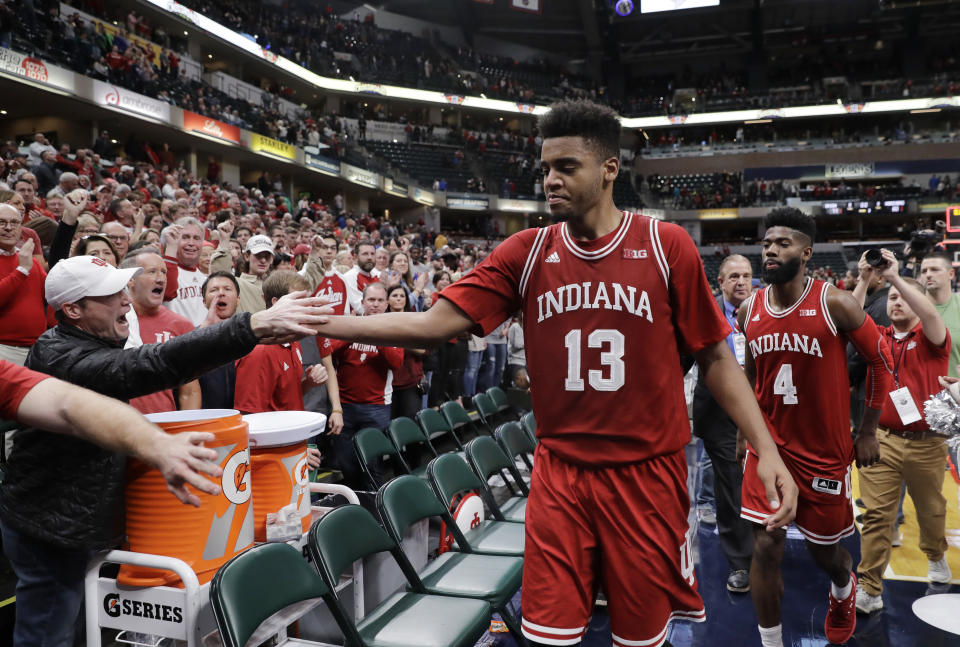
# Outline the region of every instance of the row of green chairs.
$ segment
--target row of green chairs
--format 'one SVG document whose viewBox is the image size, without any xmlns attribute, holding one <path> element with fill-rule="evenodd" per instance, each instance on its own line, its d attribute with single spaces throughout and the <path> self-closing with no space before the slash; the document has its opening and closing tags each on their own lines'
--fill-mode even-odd
<svg viewBox="0 0 960 647">
<path fill-rule="evenodd" d="M 426 470 L 432 489 L 425 480 L 407 474 L 394 479 L 378 490 L 376 504 L 383 526 L 362 506 L 347 505 L 331 511 L 311 526 L 308 545 L 318 571 L 308 565 L 297 550 L 285 544 L 264 544 L 236 556 L 219 570 L 211 585 L 211 605 L 225 643 L 231 647 L 244 646 L 263 621 L 282 609 L 317 598 L 323 599 L 344 635 L 347 647 L 395 647 L 410 645 L 433 647 L 470 647 L 487 629 L 491 611 L 498 612 L 519 643 L 527 644 L 520 631 L 518 618 L 507 605 L 520 587 L 524 536 L 522 524 L 490 519 L 462 533 L 444 502 L 467 490 L 482 490 L 483 483 L 458 454 L 449 452 L 430 461 Z M 379 552 L 390 552 L 407 581 L 407 591 L 394 593 L 357 623 L 350 618 L 334 592 L 342 574 L 357 560 Z M 418 573 L 400 547 L 403 535 L 412 524 L 429 517 L 440 517 L 455 539 L 454 551 L 443 553 Z M 477 456 L 477 463 L 489 467 L 507 462 L 493 439 L 477 438 L 467 446 L 467 454 Z"/>
</svg>

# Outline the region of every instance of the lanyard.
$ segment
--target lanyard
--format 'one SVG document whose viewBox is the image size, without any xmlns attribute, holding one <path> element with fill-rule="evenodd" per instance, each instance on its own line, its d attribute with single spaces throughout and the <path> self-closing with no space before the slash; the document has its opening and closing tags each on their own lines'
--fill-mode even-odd
<svg viewBox="0 0 960 647">
<path fill-rule="evenodd" d="M 900 343 L 899 351 L 894 360 L 893 374 L 895 382 L 895 386 L 899 389 L 899 376 L 898 378 L 899 369 L 908 340 L 912 338 L 914 332 L 910 331 L 905 337 L 898 339 L 894 338 L 896 342 Z"/>
</svg>

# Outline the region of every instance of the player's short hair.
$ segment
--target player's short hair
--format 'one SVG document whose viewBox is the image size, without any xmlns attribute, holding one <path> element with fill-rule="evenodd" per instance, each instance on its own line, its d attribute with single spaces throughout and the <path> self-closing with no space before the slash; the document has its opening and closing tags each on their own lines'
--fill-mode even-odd
<svg viewBox="0 0 960 647">
<path fill-rule="evenodd" d="M 924 256 L 923 261 L 931 259 L 936 259 L 943 260 L 946 264 L 948 269 L 951 269 L 953 266 L 953 259 L 950 254 L 944 251 L 940 250 L 934 250 Z"/>
<path fill-rule="evenodd" d="M 238 295 L 239 295 L 239 283 L 236 277 L 232 273 L 225 271 L 217 271 L 210 274 L 203 283 L 201 289 L 201 294 L 204 299 L 205 297 L 208 285 L 210 281 L 216 278 L 227 278 L 232 282 Z"/>
<path fill-rule="evenodd" d="M 309 282 L 295 271 L 289 270 L 278 270 L 271 273 L 263 282 L 263 293 L 265 302 L 268 307 L 271 305 L 274 298 L 278 299 L 287 294 L 294 291 L 309 290 L 310 286 Z"/>
<path fill-rule="evenodd" d="M 538 121 L 538 129 L 544 139 L 559 137 L 582 137 L 603 160 L 613 157 L 619 158 L 620 124 L 616 114 L 611 108 L 584 100 L 566 100 L 552 104 L 549 111 L 543 114 Z"/>
<path fill-rule="evenodd" d="M 780 207 L 770 211 L 764 219 L 764 228 L 768 229 L 779 226 L 793 229 L 807 236 L 812 243 L 816 236 L 816 225 L 813 217 L 796 208 L 790 207 Z"/>
</svg>

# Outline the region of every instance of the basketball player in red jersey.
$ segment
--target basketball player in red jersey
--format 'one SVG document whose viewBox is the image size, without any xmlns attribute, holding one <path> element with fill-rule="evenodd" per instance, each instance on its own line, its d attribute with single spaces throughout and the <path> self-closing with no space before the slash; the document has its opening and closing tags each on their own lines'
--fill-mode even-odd
<svg viewBox="0 0 960 647">
<path fill-rule="evenodd" d="M 883 401 L 889 390 L 890 352 L 876 328 L 851 294 L 806 276 L 805 267 L 812 254 L 815 226 L 813 219 L 795 208 L 778 208 L 767 214 L 763 244 L 763 279 L 769 285 L 742 304 L 737 318 L 748 344 L 745 369 L 783 458 L 800 489 L 795 525 L 804 536 L 810 555 L 832 581 L 825 627 L 826 637 L 831 643 L 842 644 L 852 636 L 856 623 L 855 604 L 856 579 L 852 572 L 852 556 L 837 542 L 854 532 L 850 485 L 850 466 L 855 454 L 858 465 L 870 466 L 879 460 L 879 446 L 875 433 Z M 758 526 L 750 575 L 752 594 L 764 647 L 782 647 L 781 613 L 782 581 L 780 566 L 784 552 L 785 530 L 765 532 Z M 848 339 L 868 362 L 865 413 L 855 443 L 850 434 L 849 388 L 845 350 Z M 752 447 L 748 447 L 743 481 L 741 516 L 761 525 L 770 513 Z"/>
<path fill-rule="evenodd" d="M 371 343 L 418 347 L 440 343 L 466 330 L 486 335 L 517 309 L 523 309 L 527 356 L 539 439 L 527 510 L 522 632 L 534 644 L 576 645 L 585 633 L 601 580 L 608 600 L 614 646 L 662 646 L 671 618 L 702 621 L 706 614 L 697 589 L 687 521 L 689 506 L 684 448 L 690 438 L 679 357 L 681 350 L 696 356 L 711 392 L 752 442 L 759 444 L 759 471 L 772 512 L 764 521 L 770 530 L 791 521 L 797 488 L 779 457 L 745 377 L 725 342 L 729 327 L 711 295 L 696 246 L 682 228 L 617 209 L 611 196 L 619 169 L 619 122 L 611 109 L 587 102 L 562 102 L 540 118 L 544 187 L 551 213 L 564 222 L 512 235 L 471 272 L 443 291 L 437 304 L 424 313 L 395 313 L 357 318 L 332 318 L 319 328 L 322 335 Z"/>
</svg>

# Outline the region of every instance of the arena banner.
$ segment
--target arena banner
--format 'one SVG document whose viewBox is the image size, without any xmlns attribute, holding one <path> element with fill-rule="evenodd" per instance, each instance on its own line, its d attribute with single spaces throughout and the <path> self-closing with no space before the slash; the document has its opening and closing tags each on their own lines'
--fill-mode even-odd
<svg viewBox="0 0 960 647">
<path fill-rule="evenodd" d="M 825 178 L 859 178 L 872 177 L 875 172 L 875 166 L 873 162 L 852 162 L 848 163 L 835 163 L 825 164 Z"/>
<path fill-rule="evenodd" d="M 410 197 L 417 202 L 425 205 L 432 206 L 436 205 L 436 195 L 431 191 L 416 186 L 411 188 Z"/>
<path fill-rule="evenodd" d="M 93 95 L 92 99 L 96 104 L 131 113 L 166 123 L 171 123 L 171 111 L 168 103 L 151 98 L 114 85 L 95 80 L 93 80 Z"/>
<path fill-rule="evenodd" d="M 519 212 L 528 212 L 546 211 L 546 201 L 516 199 L 500 198 L 496 198 L 496 209 L 500 211 Z"/>
<path fill-rule="evenodd" d="M 392 178 L 386 177 L 384 180 L 384 192 L 393 195 L 401 197 L 408 197 L 409 191 L 408 185 L 404 183 L 396 181 Z"/>
<path fill-rule="evenodd" d="M 702 220 L 725 219 L 735 219 L 739 217 L 739 210 L 736 208 L 723 208 L 719 209 L 702 209 L 697 211 L 698 218 Z"/>
<path fill-rule="evenodd" d="M 381 184 L 379 175 L 366 169 L 343 163 L 341 163 L 341 174 L 343 178 L 355 183 L 379 189 Z"/>
<path fill-rule="evenodd" d="M 205 135 L 237 144 L 241 144 L 240 129 L 237 127 L 187 110 L 183 110 L 183 115 L 184 129 L 188 131 L 201 133 Z"/>
<path fill-rule="evenodd" d="M 452 194 L 448 193 L 446 200 L 447 207 L 452 209 L 471 210 L 476 210 L 480 211 L 489 209 L 489 199 L 486 195 L 478 194 Z"/>
<path fill-rule="evenodd" d="M 309 152 L 305 152 L 304 161 L 307 166 L 312 169 L 331 176 L 340 176 L 341 172 L 340 163 L 321 156 L 316 155 Z"/>
<path fill-rule="evenodd" d="M 5 48 L 0 48 L 0 74 L 12 76 L 60 89 L 75 94 L 75 74 L 66 70 L 49 64 L 39 59 Z"/>
<path fill-rule="evenodd" d="M 296 160 L 296 148 L 289 144 L 261 135 L 255 133 L 251 133 L 250 149 L 256 152 L 262 152 L 294 161 Z"/>
</svg>

